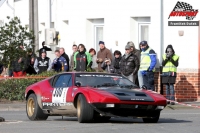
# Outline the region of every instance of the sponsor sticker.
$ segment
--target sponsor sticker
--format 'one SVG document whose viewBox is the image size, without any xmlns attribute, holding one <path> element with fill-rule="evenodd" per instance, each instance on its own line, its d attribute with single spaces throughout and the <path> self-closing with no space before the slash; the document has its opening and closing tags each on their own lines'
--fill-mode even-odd
<svg viewBox="0 0 200 133">
<path fill-rule="evenodd" d="M 54 88 L 52 95 L 52 103 L 66 103 L 66 99 L 68 88 Z"/>
<path fill-rule="evenodd" d="M 52 106 L 50 107 L 55 106 L 72 106 L 74 104 L 70 102 L 62 103 L 48 103 L 44 102 L 43 105 L 44 106 Z"/>
</svg>

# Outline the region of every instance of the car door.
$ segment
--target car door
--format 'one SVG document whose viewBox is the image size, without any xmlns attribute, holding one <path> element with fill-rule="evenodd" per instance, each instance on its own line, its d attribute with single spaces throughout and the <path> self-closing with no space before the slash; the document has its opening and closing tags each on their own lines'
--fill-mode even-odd
<svg viewBox="0 0 200 133">
<path fill-rule="evenodd" d="M 69 88 L 72 86 L 72 74 L 59 74 L 61 75 L 57 75 L 48 81 L 49 83 L 48 85 L 44 84 L 44 86 L 42 88 L 42 101 L 44 107 L 44 105 L 48 106 L 52 106 L 52 104 L 59 103 L 66 104 L 67 100 L 67 96 Z"/>
<path fill-rule="evenodd" d="M 54 79 L 53 84 L 52 83 L 54 90 L 53 88 L 52 95 L 52 103 L 57 103 L 68 104 L 66 103 L 71 104 L 67 102 L 68 100 L 67 95 L 69 95 L 68 93 L 72 85 L 72 74 L 62 74 L 60 75 Z"/>
</svg>

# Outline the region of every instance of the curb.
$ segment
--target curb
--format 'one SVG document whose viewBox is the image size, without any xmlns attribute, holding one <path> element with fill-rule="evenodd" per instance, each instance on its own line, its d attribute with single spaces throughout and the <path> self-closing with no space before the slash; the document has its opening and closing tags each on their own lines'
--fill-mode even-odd
<svg viewBox="0 0 200 133">
<path fill-rule="evenodd" d="M 0 104 L 0 111 L 25 111 L 26 109 L 26 104 Z"/>
</svg>

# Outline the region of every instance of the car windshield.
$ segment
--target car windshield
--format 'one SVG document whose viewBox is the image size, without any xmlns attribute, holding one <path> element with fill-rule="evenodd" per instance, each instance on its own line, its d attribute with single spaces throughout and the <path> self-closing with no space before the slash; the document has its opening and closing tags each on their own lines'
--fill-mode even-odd
<svg viewBox="0 0 200 133">
<path fill-rule="evenodd" d="M 130 88 L 130 89 L 134 88 L 138 88 L 139 87 L 132 82 L 126 78 L 122 76 L 116 75 L 112 74 L 114 75 L 104 74 L 76 74 L 75 80 L 75 84 L 77 84 L 79 86 L 89 86 L 98 88 L 103 87 L 109 87 L 114 86 L 124 88 Z"/>
</svg>

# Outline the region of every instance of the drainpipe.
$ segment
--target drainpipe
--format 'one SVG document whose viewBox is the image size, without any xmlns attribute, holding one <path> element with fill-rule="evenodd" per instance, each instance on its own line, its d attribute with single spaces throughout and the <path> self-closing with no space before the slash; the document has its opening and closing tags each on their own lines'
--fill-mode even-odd
<svg viewBox="0 0 200 133">
<path fill-rule="evenodd" d="M 199 54 L 198 59 L 199 57 L 198 64 L 198 80 L 200 80 L 200 26 L 198 28 L 198 37 L 199 35 L 198 40 L 198 52 Z M 198 94 L 198 100 L 200 100 L 200 86 L 198 83 L 198 89 L 199 87 Z M 199 23 L 200 25 L 200 20 L 199 19 Z"/>
<path fill-rule="evenodd" d="M 162 60 L 162 56 L 164 53 L 164 31 L 163 16 L 163 0 L 160 0 L 160 75 L 162 72 L 162 65 L 161 67 Z M 163 94 L 163 88 L 161 75 L 160 77 L 160 94 Z"/>
<path fill-rule="evenodd" d="M 15 15 L 15 10 L 8 2 L 8 0 L 7 0 L 6 4 L 13 10 L 13 18 Z"/>
<path fill-rule="evenodd" d="M 200 25 L 198 27 L 198 80 L 200 80 Z M 198 89 L 198 101 L 200 98 L 200 89 Z M 200 86 L 198 83 L 198 88 L 200 88 Z M 200 20 L 199 19 L 199 24 L 200 24 Z"/>
</svg>

